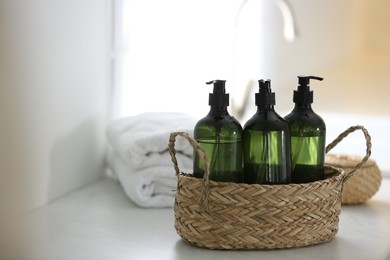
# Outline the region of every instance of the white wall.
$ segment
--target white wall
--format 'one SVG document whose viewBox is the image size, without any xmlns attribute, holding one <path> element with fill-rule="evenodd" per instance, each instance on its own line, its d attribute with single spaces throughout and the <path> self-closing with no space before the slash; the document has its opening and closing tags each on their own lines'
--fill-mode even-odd
<svg viewBox="0 0 390 260">
<path fill-rule="evenodd" d="M 0 183 L 1 197 L 9 201 L 16 201 L 18 196 L 23 202 L 24 209 L 33 209 L 51 201 L 100 177 L 103 169 L 103 163 L 107 109 L 109 74 L 108 62 L 109 40 L 109 0 L 7 0 L 0 2 L 0 119 Z"/>
</svg>

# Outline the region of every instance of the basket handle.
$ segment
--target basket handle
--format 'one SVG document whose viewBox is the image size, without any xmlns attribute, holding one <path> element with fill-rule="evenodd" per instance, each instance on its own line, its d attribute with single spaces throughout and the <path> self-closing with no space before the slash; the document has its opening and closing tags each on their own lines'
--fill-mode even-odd
<svg viewBox="0 0 390 260">
<path fill-rule="evenodd" d="M 332 149 L 346 137 L 351 133 L 357 130 L 361 130 L 363 132 L 366 142 L 366 153 L 362 160 L 357 164 L 355 166 L 350 172 L 344 174 L 344 182 L 354 175 L 356 171 L 360 169 L 368 160 L 371 154 L 372 143 L 371 142 L 371 137 L 367 130 L 367 129 L 362 126 L 358 125 L 350 127 L 339 135 L 335 140 L 326 146 L 326 153 L 327 153 Z"/>
<path fill-rule="evenodd" d="M 199 205 L 201 210 L 208 210 L 209 187 L 209 160 L 204 149 L 200 146 L 196 140 L 191 137 L 188 133 L 182 132 L 172 132 L 170 135 L 168 146 L 172 161 L 173 162 L 176 176 L 180 175 L 180 171 L 176 157 L 175 142 L 177 136 L 180 136 L 186 139 L 197 152 L 204 162 L 205 166 L 205 173 L 203 177 L 203 188 L 201 192 L 201 196 L 199 200 Z"/>
<path fill-rule="evenodd" d="M 178 164 L 176 156 L 175 143 L 177 135 L 178 136 L 185 138 L 198 153 L 200 157 L 204 160 L 206 167 L 206 171 L 210 170 L 208 169 L 209 161 L 206 154 L 204 150 L 188 133 L 182 132 L 172 132 L 170 135 L 168 146 L 172 161 L 174 165 L 176 176 L 180 174 L 180 170 Z"/>
</svg>

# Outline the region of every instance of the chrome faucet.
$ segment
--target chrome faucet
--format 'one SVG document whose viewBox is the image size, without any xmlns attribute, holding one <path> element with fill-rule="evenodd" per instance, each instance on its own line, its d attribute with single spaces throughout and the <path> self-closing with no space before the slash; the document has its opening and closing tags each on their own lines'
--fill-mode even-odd
<svg viewBox="0 0 390 260">
<path fill-rule="evenodd" d="M 283 36 L 287 42 L 293 42 L 296 38 L 298 34 L 294 14 L 292 10 L 291 6 L 288 0 L 273 0 L 279 9 L 282 15 L 283 21 Z M 241 105 L 237 105 L 233 96 L 232 98 L 231 113 L 239 120 L 241 120 L 245 114 L 247 108 L 247 104 L 251 93 L 253 88 L 256 87 L 256 82 L 249 80 L 246 85 L 244 89 L 244 95 L 242 99 Z M 239 16 L 242 10 L 249 1 L 255 1 L 253 0 L 244 0 L 240 6 L 237 12 L 234 25 L 234 35 L 236 36 L 237 25 Z M 234 51 L 233 55 L 235 56 L 236 47 L 234 43 Z"/>
</svg>

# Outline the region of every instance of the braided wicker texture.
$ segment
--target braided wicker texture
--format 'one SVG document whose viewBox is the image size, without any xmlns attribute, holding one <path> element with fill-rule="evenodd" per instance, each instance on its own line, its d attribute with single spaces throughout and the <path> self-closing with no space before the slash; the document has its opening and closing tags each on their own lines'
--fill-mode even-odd
<svg viewBox="0 0 390 260">
<path fill-rule="evenodd" d="M 180 175 L 174 208 L 175 212 L 175 227 L 179 235 L 187 242 L 196 246 L 217 249 L 265 249 L 295 247 L 304 246 L 328 241 L 335 236 L 338 230 L 341 197 L 342 179 L 340 175 L 326 180 L 308 185 L 252 185 L 216 182 L 210 181 L 210 191 L 208 203 L 210 209 L 204 210 L 198 205 L 199 199 L 202 195 L 203 181 L 189 176 Z"/>
<path fill-rule="evenodd" d="M 213 249 L 269 249 L 299 247 L 326 242 L 332 239 L 337 233 L 341 206 L 343 183 L 366 162 L 370 154 L 371 145 L 366 133 L 367 153 L 363 160 L 355 166 L 351 172 L 347 173 L 339 168 L 329 166 L 325 167 L 326 178 L 324 180 L 303 184 L 269 185 L 232 183 L 209 181 L 208 159 L 204 151 L 194 139 L 184 132 L 176 132 L 171 134 L 169 142 L 169 148 L 178 180 L 174 207 L 176 231 L 184 241 L 195 246 Z M 175 154 L 174 143 L 177 136 L 184 137 L 196 150 L 204 161 L 206 166 L 204 179 L 193 178 L 191 174 L 180 173 Z M 349 132 L 365 128 L 358 126 L 352 129 L 348 129 Z M 346 136 L 331 144 L 335 145 Z"/>
</svg>

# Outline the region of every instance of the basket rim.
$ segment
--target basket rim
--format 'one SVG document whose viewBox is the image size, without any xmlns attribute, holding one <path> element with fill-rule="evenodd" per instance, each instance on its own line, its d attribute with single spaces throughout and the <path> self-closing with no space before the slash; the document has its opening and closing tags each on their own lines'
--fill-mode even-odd
<svg viewBox="0 0 390 260">
<path fill-rule="evenodd" d="M 310 187 L 316 184 L 320 184 L 324 182 L 333 182 L 342 181 L 344 177 L 345 172 L 342 168 L 331 165 L 325 165 L 324 168 L 330 170 L 335 171 L 329 175 L 324 179 L 306 183 L 299 183 L 277 184 L 257 184 L 259 183 L 252 184 L 244 183 L 228 182 L 224 182 L 209 180 L 208 181 L 210 187 L 222 186 L 251 187 L 268 187 L 273 188 L 278 187 L 281 189 L 288 187 Z M 176 178 L 188 178 L 192 180 L 190 181 L 195 181 L 204 182 L 204 179 L 194 177 L 192 173 L 187 173 L 181 172 Z"/>
</svg>

